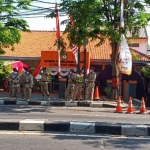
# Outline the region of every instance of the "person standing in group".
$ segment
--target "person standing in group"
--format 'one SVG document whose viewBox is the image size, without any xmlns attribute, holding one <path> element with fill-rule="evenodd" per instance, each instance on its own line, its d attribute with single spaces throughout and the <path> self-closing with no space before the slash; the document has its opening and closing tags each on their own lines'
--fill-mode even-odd
<svg viewBox="0 0 150 150">
<path fill-rule="evenodd" d="M 12 100 L 12 82 L 11 81 L 15 74 L 16 68 L 13 68 L 13 70 L 11 74 L 10 74 L 8 78 L 9 92 L 9 99 Z"/>
<path fill-rule="evenodd" d="M 10 99 L 13 100 L 18 100 L 19 99 L 20 87 L 20 76 L 17 69 L 15 68 L 13 68 L 13 71 L 10 75 L 8 79 L 8 81 L 9 81 L 11 86 L 10 87 L 10 93 L 9 96 L 10 94 Z"/>
<path fill-rule="evenodd" d="M 31 75 L 31 71 L 27 69 L 25 69 L 25 71 L 22 76 L 21 79 L 23 85 L 22 92 L 22 98 L 28 101 L 30 100 L 32 91 L 33 83 L 33 76 Z"/>
<path fill-rule="evenodd" d="M 91 66 L 90 71 L 86 77 L 86 84 L 85 97 L 87 100 L 89 97 L 92 102 L 93 100 L 94 90 L 96 77 L 96 73 L 94 72 L 95 68 L 93 66 L 92 68 Z"/>
<path fill-rule="evenodd" d="M 26 80 L 24 80 L 27 73 L 28 68 L 23 68 L 23 73 L 22 73 L 20 82 L 21 86 L 20 84 L 22 91 L 22 99 L 25 100 L 24 90 L 25 86 L 24 87 L 25 81 Z"/>
<path fill-rule="evenodd" d="M 48 84 L 50 76 L 50 75 L 47 70 L 46 67 L 43 67 L 39 72 L 40 76 L 41 74 L 40 84 L 41 86 L 42 100 L 45 100 L 45 95 L 47 95 L 47 100 L 50 100 L 50 95 L 48 89 Z"/>
<path fill-rule="evenodd" d="M 76 74 L 75 78 L 76 84 L 75 83 L 75 88 L 73 96 L 73 102 L 76 98 L 76 96 L 78 96 L 78 100 L 81 99 L 82 99 L 83 83 L 84 83 L 84 73 L 83 75 L 82 70 L 80 70 L 80 72 Z"/>
<path fill-rule="evenodd" d="M 71 94 L 71 99 L 73 99 L 74 92 L 75 86 L 75 78 L 74 71 L 75 70 L 71 69 L 68 76 L 68 84 L 65 94 L 65 99 L 68 100 L 68 96 L 70 92 Z"/>
</svg>

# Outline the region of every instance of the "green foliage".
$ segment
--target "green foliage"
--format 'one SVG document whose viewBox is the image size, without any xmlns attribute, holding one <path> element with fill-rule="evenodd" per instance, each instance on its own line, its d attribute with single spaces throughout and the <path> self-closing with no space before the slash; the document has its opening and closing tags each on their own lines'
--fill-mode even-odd
<svg viewBox="0 0 150 150">
<path fill-rule="evenodd" d="M 146 78 L 150 79 L 150 68 L 148 67 L 142 67 L 142 69 L 141 70 L 145 77 L 148 77 Z"/>
<path fill-rule="evenodd" d="M 60 55 L 62 56 L 66 55 L 66 47 L 67 45 L 63 38 L 64 37 L 61 37 L 57 40 L 55 40 L 54 46 L 57 46 L 58 48 L 59 51 L 60 49 Z"/>
<path fill-rule="evenodd" d="M 31 70 L 31 74 L 33 74 L 35 70 L 35 67 L 31 67 L 30 70 Z"/>
<path fill-rule="evenodd" d="M 0 82 L 8 78 L 12 70 L 12 66 L 10 65 L 4 65 L 4 61 L 2 60 L 0 60 Z"/>
<path fill-rule="evenodd" d="M 49 82 L 53 81 L 52 80 L 52 76 L 49 75 L 48 83 Z M 51 69 L 49 68 L 47 68 L 47 72 L 50 74 L 51 73 Z"/>
<path fill-rule="evenodd" d="M 106 96 L 107 95 L 111 94 L 112 91 L 110 87 L 105 87 L 104 91 L 106 92 Z"/>
<path fill-rule="evenodd" d="M 134 61 L 139 60 L 139 59 L 131 50 L 130 53 L 131 51 L 132 60 Z"/>
<path fill-rule="evenodd" d="M 79 0 L 73 1 L 75 0 L 62 0 L 62 2 L 59 7 L 61 7 L 60 12 L 64 12 L 69 15 L 71 16 L 74 21 L 74 26 L 71 26 L 71 20 L 66 21 L 65 19 L 62 23 L 65 24 L 67 23 L 67 26 L 64 32 L 68 34 L 68 38 L 70 41 L 70 45 L 74 44 L 79 45 L 79 46 L 83 44 L 83 40 L 86 38 L 91 38 L 92 40 L 96 39 L 100 39 L 96 46 L 102 45 L 105 40 L 108 36 L 112 42 L 116 42 L 119 43 L 120 41 L 120 33 L 126 34 L 128 30 L 129 31 L 130 31 L 132 36 L 134 37 L 138 37 L 138 35 L 140 27 L 144 27 L 147 25 L 148 19 L 150 15 L 146 13 L 145 9 L 140 0 L 132 1 L 124 1 L 124 10 L 125 24 L 125 28 L 120 30 L 119 31 L 120 25 L 120 1 L 116 0 Z M 55 13 L 53 13 L 49 16 L 54 17 L 55 17 Z"/>
<path fill-rule="evenodd" d="M 11 46 L 11 50 L 15 50 L 14 45 L 16 42 L 17 44 L 19 43 L 21 38 L 20 31 L 20 30 L 25 31 L 29 31 L 29 27 L 26 21 L 22 19 L 15 18 L 15 15 L 19 15 L 20 11 L 21 8 L 21 10 L 25 9 L 29 9 L 28 6 L 31 2 L 31 0 L 8 0 L 8 2 L 3 1 L 5 0 L 0 0 L 0 54 L 4 54 L 5 53 L 4 48 Z"/>
</svg>

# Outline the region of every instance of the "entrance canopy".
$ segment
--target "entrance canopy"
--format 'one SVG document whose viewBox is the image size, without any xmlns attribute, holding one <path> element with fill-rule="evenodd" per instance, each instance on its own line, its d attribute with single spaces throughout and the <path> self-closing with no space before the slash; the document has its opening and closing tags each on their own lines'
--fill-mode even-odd
<svg viewBox="0 0 150 150">
<path fill-rule="evenodd" d="M 43 67 L 51 68 L 52 71 L 58 71 L 58 51 L 42 51 L 41 54 L 41 61 L 40 65 Z M 66 53 L 67 57 L 60 57 L 60 62 L 61 70 L 64 71 L 69 71 L 70 69 L 74 69 L 76 71 L 77 66 L 76 63 L 74 54 L 70 51 L 69 51 Z M 90 53 L 88 52 L 86 52 L 86 66 L 88 70 L 90 67 Z M 80 67 L 81 69 L 84 65 L 84 52 L 81 52 L 80 55 Z"/>
</svg>

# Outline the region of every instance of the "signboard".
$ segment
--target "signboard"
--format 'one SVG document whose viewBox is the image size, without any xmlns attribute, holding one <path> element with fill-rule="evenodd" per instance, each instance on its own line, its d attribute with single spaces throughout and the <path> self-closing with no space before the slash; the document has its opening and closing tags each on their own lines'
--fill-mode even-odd
<svg viewBox="0 0 150 150">
<path fill-rule="evenodd" d="M 58 66 L 58 51 L 41 51 L 41 66 L 44 67 L 53 68 L 57 68 Z M 69 51 L 65 54 L 67 54 L 66 57 L 61 57 L 60 62 L 61 68 L 77 68 L 77 67 L 74 55 L 71 51 Z M 80 55 L 80 68 L 82 68 L 84 64 L 84 52 L 81 52 Z M 86 64 L 87 68 L 90 67 L 90 55 L 88 51 L 86 54 Z"/>
</svg>

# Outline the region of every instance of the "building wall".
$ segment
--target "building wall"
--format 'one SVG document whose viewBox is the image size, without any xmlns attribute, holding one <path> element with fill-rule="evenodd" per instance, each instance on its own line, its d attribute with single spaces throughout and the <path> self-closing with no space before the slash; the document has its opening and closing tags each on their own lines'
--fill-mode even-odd
<svg viewBox="0 0 150 150">
<path fill-rule="evenodd" d="M 147 55 L 148 43 L 148 39 L 129 39 L 128 45 L 129 44 L 139 43 L 139 47 L 133 47 L 135 46 L 131 47 L 133 46 L 130 47 L 142 53 Z"/>
<path fill-rule="evenodd" d="M 40 60 L 21 60 L 21 61 L 31 67 L 37 68 L 38 64 L 39 66 Z"/>
</svg>

